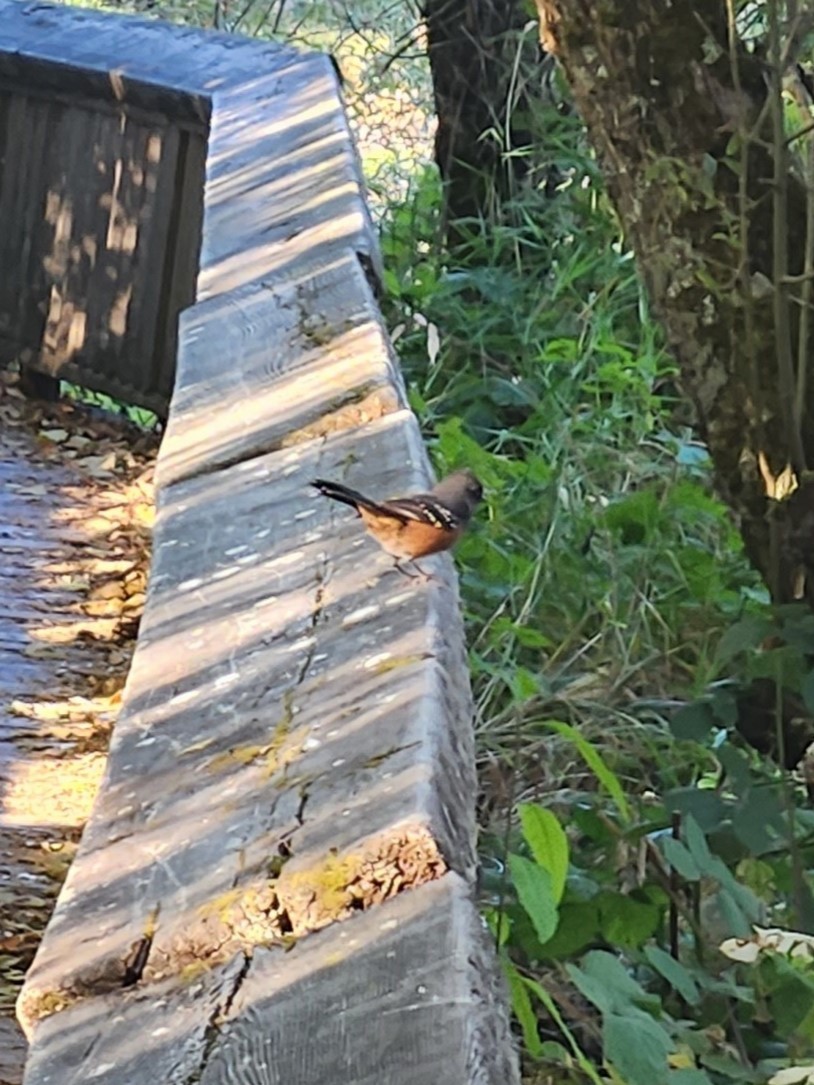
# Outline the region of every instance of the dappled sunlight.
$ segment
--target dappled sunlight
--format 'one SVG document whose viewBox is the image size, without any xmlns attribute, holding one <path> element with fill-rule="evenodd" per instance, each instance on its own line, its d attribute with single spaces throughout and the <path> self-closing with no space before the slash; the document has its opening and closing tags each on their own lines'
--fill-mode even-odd
<svg viewBox="0 0 814 1085">
<path fill-rule="evenodd" d="M 81 829 L 88 818 L 103 775 L 107 758 L 106 752 L 73 754 L 67 762 L 60 759 L 19 759 L 4 773 L 2 801 L 0 805 L 0 830 L 26 827 L 47 828 L 52 827 Z"/>
<path fill-rule="evenodd" d="M 40 96 L 11 96 L 21 111 L 23 127 L 34 135 L 21 145 L 20 184 L 30 183 L 30 191 L 13 196 L 19 207 L 25 206 L 20 225 L 11 231 L 8 256 L 19 268 L 14 297 L 6 293 L 0 299 L 8 334 L 40 371 L 155 407 L 161 386 L 166 399 L 172 382 L 173 351 L 164 347 L 173 340 L 178 310 L 194 298 L 194 256 L 177 258 L 188 247 L 197 255 L 197 236 L 175 237 L 183 205 L 188 234 L 195 231 L 193 208 L 202 202 L 202 178 L 195 178 L 195 160 L 186 147 L 205 134 L 183 133 L 147 115 L 94 109 L 92 96 L 67 110 Z M 171 312 L 166 305 L 166 294 L 172 295 Z"/>
<path fill-rule="evenodd" d="M 54 282 L 49 335 L 53 358 L 116 361 L 109 374 L 146 396 L 143 377 L 174 355 L 174 317 L 192 299 L 183 280 L 197 239 L 196 162 L 205 173 L 198 301 L 181 320 L 178 386 L 165 436 L 149 586 L 93 585 L 89 609 L 31 626 L 32 644 L 49 652 L 72 651 L 140 629 L 124 691 L 99 690 L 98 720 L 115 726 L 102 784 L 56 910 L 26 979 L 18 1013 L 28 1031 L 38 1026 L 33 1058 L 76 1068 L 88 1061 L 94 1078 L 139 1079 L 138 1062 L 148 1054 L 153 1080 L 193 1080 L 210 1057 L 233 1009 L 243 1023 L 274 989 L 283 1000 L 330 982 L 347 954 L 391 971 L 390 1008 L 402 1000 L 426 1042 L 406 1047 L 416 1061 L 436 1062 L 450 1041 L 435 1008 L 473 998 L 465 923 L 444 941 L 433 925 L 452 931 L 453 908 L 465 904 L 468 922 L 475 920 L 469 890 L 474 870 L 471 733 L 455 582 L 448 554 L 427 560 L 427 577 L 401 575 L 352 514 L 321 499 L 308 484 L 318 475 L 393 491 L 427 486 L 427 457 L 360 256 L 377 268 L 377 250 L 335 81 L 327 60 L 285 54 L 265 68 L 213 37 L 223 55 L 209 72 L 198 54 L 173 87 L 138 86 L 126 68 L 96 73 L 116 102 L 146 97 L 145 116 L 165 115 L 174 90 L 181 111 L 195 110 L 186 85 L 214 90 L 206 159 L 196 131 L 100 115 L 86 121 L 116 151 L 91 163 L 99 193 L 82 196 L 70 234 L 66 282 Z M 54 519 L 54 528 L 83 535 L 82 545 L 98 551 L 118 539 L 98 507 L 83 525 Z M 21 811 L 17 788 L 50 788 L 53 773 L 20 764 L 6 794 Z M 388 1073 L 399 1057 L 390 1041 L 365 1056 L 366 1070 Z M 432 987 L 406 990 L 389 960 L 411 955 L 411 973 Z M 76 759 L 88 776 L 101 774 L 102 752 L 88 748 Z M 372 994 L 342 996 L 361 1016 L 371 1011 Z M 250 991 L 249 970 L 261 959 L 273 969 Z M 408 922 L 429 939 L 419 947 L 398 926 Z M 139 1013 L 139 1031 L 118 1032 L 133 1007 Z M 151 515 L 134 517 L 138 536 L 149 534 Z M 96 227 L 72 236 L 88 212 Z M 81 769 L 65 786 L 81 789 Z M 465 1050 L 462 1014 L 457 1054 Z"/>
<path fill-rule="evenodd" d="M 431 563 L 438 581 L 406 580 L 363 534 L 359 520 L 335 509 L 307 488 L 313 473 L 335 471 L 359 443 L 353 431 L 171 485 L 162 492 L 148 602 L 112 745 L 107 779 L 60 903 L 60 922 L 72 931 L 71 983 L 78 991 L 103 967 L 119 968 L 154 908 L 160 908 L 144 979 L 174 960 L 173 968 L 252 945 L 284 942 L 286 930 L 304 931 L 351 912 L 355 870 L 375 870 L 369 893 L 393 893 L 432 876 L 442 853 L 467 869 L 472 860 L 468 826 L 448 824 L 429 800 L 467 770 L 460 734 L 437 735 L 437 716 L 449 695 L 444 687 L 450 631 L 458 622 L 448 556 Z M 380 478 L 387 479 L 386 462 L 403 481 L 405 463 L 421 464 L 420 436 L 405 412 L 370 424 L 366 438 Z M 47 935 L 28 981 L 28 1012 L 37 1017 L 40 997 L 60 983 L 66 966 Z M 320 904 L 316 889 L 328 875 L 328 855 L 345 887 Z"/>
<path fill-rule="evenodd" d="M 262 141 L 267 139 L 279 148 L 283 136 L 286 144 L 286 165 L 290 161 L 295 176 L 301 160 L 312 164 L 325 148 L 335 147 L 339 153 L 344 151 L 342 132 L 337 130 L 338 105 L 333 86 L 328 79 L 315 78 L 310 63 L 305 61 L 309 81 L 296 88 L 286 87 L 285 92 L 273 99 L 273 109 L 249 118 L 245 112 L 245 96 L 252 93 L 252 83 L 241 83 L 235 92 L 227 92 L 220 97 L 211 127 L 212 150 L 208 160 L 216 178 L 222 168 L 226 177 L 241 185 L 257 175 L 250 170 L 251 163 L 248 159 L 244 168 L 235 170 L 233 160 L 237 149 L 250 138 L 262 147 Z M 265 99 L 268 95 L 268 86 L 264 77 L 254 89 Z M 213 184 L 213 196 L 225 197 L 228 191 Z M 264 162 L 261 155 L 254 164 L 256 168 L 270 168 L 271 163 Z M 232 93 L 239 103 L 232 108 L 229 100 Z M 228 138 L 229 142 L 219 149 L 218 140 Z"/>
<path fill-rule="evenodd" d="M 366 249 L 371 245 L 364 239 L 369 223 L 360 190 L 355 161 L 349 147 L 346 123 L 331 80 L 302 62 L 304 82 L 287 86 L 285 95 L 275 96 L 256 117 L 246 120 L 246 95 L 251 93 L 250 84 L 242 84 L 234 94 L 226 93 L 217 100 L 211 126 L 205 199 L 204 236 L 198 294 L 199 301 L 270 276 L 280 277 L 290 269 L 296 276 L 298 262 L 321 255 L 329 244 Z M 287 153 L 282 157 L 278 151 L 284 142 Z"/>
<path fill-rule="evenodd" d="M 14 374 L 0 374 L 0 500 L 3 516 L 2 604 L 0 613 L 0 853 L 0 1075 L 21 1072 L 24 1050 L 13 1020 L 13 1004 L 70 863 L 105 770 L 107 744 L 121 705 L 121 694 L 137 624 L 143 606 L 152 497 L 151 473 L 134 441 L 135 433 L 121 420 L 104 420 L 72 405 L 34 406 L 21 397 Z"/>
<path fill-rule="evenodd" d="M 263 1085 L 296 1080 L 329 1080 L 338 1059 L 344 1059 L 355 1080 L 366 1085 L 389 1080 L 409 1066 L 421 1081 L 443 1060 L 448 1074 L 464 1081 L 464 1065 L 473 1050 L 472 1032 L 483 1027 L 494 1010 L 488 989 L 475 990 L 471 979 L 483 950 L 466 886 L 452 874 L 284 948 L 255 948 L 250 957 L 240 953 L 224 964 L 201 964 L 182 973 L 182 982 L 158 978 L 150 987 L 66 1002 L 60 1014 L 41 1022 L 31 1071 L 52 1080 L 66 1064 L 85 1071 L 92 1064 L 104 1085 L 142 1079 L 146 1049 L 150 1068 L 164 1080 L 193 1080 L 204 1073 L 218 1080 L 236 1080 L 237 1073 L 251 1072 Z M 218 1041 L 212 1047 L 202 1047 L 204 1025 L 218 1014 Z M 347 962 L 352 961 L 355 975 L 371 978 L 370 982 L 347 983 Z M 352 1037 L 362 1033 L 366 1039 L 348 1059 Z M 461 1011 L 450 1015 L 443 1010 L 457 1006 Z M 378 1027 L 370 1027 L 373 1014 Z"/>
<path fill-rule="evenodd" d="M 169 480 L 190 476 L 204 463 L 227 462 L 270 446 L 292 444 L 294 435 L 325 415 L 325 390 L 336 389 L 336 410 L 354 403 L 354 397 L 348 393 L 348 374 L 352 371 L 362 394 L 385 382 L 387 367 L 382 361 L 383 332 L 378 324 L 366 323 L 335 335 L 330 342 L 330 351 L 326 354 L 326 347 L 315 344 L 312 350 L 300 353 L 296 368 L 272 377 L 248 396 L 242 381 L 213 380 L 199 387 L 199 393 L 187 402 L 182 395 L 174 409 L 169 426 L 170 432 L 178 431 L 178 438 L 169 448 L 161 464 L 162 479 Z M 270 371 L 275 363 L 272 350 L 266 346 Z M 284 343 L 277 342 L 281 358 L 286 352 Z M 386 406 L 395 406 L 390 398 L 385 398 Z M 373 417 L 375 402 L 368 407 Z M 326 422 L 325 431 L 330 433 L 330 425 Z"/>
<path fill-rule="evenodd" d="M 354 209 L 348 209 L 346 197 L 354 194 L 352 185 L 336 191 L 330 201 L 323 204 L 325 213 L 314 225 L 303 221 L 295 231 L 287 232 L 280 228 L 278 238 L 269 237 L 262 244 L 244 240 L 242 249 L 237 243 L 238 237 L 230 238 L 226 233 L 219 244 L 205 243 L 202 253 L 204 262 L 198 280 L 200 300 L 206 300 L 214 294 L 228 292 L 270 276 L 280 279 L 291 272 L 296 273 L 298 263 L 319 251 L 321 256 L 327 244 L 337 244 L 355 250 L 366 226 L 363 216 Z M 233 219 L 229 224 L 238 235 L 241 229 L 257 223 L 257 212 L 246 209 L 243 222 Z M 360 244 L 361 251 L 365 251 L 366 245 Z"/>
</svg>

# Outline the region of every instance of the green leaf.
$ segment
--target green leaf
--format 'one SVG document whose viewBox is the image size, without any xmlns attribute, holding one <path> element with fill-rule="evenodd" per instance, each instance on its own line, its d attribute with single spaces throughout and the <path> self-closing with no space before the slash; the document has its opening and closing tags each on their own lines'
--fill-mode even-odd
<svg viewBox="0 0 814 1085">
<path fill-rule="evenodd" d="M 495 908 L 489 907 L 483 910 L 483 917 L 492 935 L 497 939 L 498 947 L 502 947 L 506 943 L 510 937 L 512 932 L 512 921 L 510 916 L 504 911 L 502 912 Z"/>
<path fill-rule="evenodd" d="M 773 629 L 772 623 L 768 619 L 755 616 L 748 616 L 727 627 L 718 644 L 715 658 L 718 665 L 722 666 L 741 652 L 757 648 Z"/>
<path fill-rule="evenodd" d="M 679 962 L 659 947 L 651 945 L 646 948 L 644 952 L 647 960 L 653 969 L 660 974 L 685 1001 L 691 1005 L 697 1004 L 700 997 L 699 990 L 695 980 L 689 971 Z"/>
<path fill-rule="evenodd" d="M 814 712 L 814 671 L 809 671 L 802 680 L 800 690 L 805 705 L 809 712 Z"/>
<path fill-rule="evenodd" d="M 641 1012 L 622 1015 L 613 1013 L 605 1016 L 603 1020 L 604 1055 L 620 1074 L 627 1085 L 662 1085 L 668 1078 L 668 1056 L 674 1049 L 674 1044 L 669 1034 L 658 1022 Z"/>
<path fill-rule="evenodd" d="M 540 690 L 539 678 L 525 667 L 516 666 L 510 671 L 509 684 L 514 700 L 521 703 L 529 700 L 537 695 Z"/>
<path fill-rule="evenodd" d="M 683 878 L 688 881 L 700 881 L 701 872 L 693 857 L 683 844 L 664 833 L 659 839 L 659 845 L 668 862 L 679 874 Z"/>
<path fill-rule="evenodd" d="M 647 1007 L 659 1010 L 661 1001 L 655 996 L 647 993 L 628 972 L 616 956 L 606 951 L 594 950 L 584 956 L 581 968 L 571 964 L 566 966 L 566 970 L 583 995 L 603 1013 L 627 1013 L 638 1007 Z"/>
<path fill-rule="evenodd" d="M 539 1035 L 537 1020 L 532 1006 L 528 987 L 515 967 L 507 958 L 503 957 L 502 962 L 510 993 L 512 1009 L 522 1031 L 525 1051 L 534 1059 L 540 1058 L 542 1051 L 542 1045 Z"/>
<path fill-rule="evenodd" d="M 508 864 L 513 884 L 521 904 L 531 920 L 540 942 L 544 943 L 555 933 L 558 921 L 558 913 L 553 893 L 551 876 L 546 869 L 520 855 L 510 854 L 508 858 Z"/>
<path fill-rule="evenodd" d="M 754 1076 L 745 1074 L 743 1063 L 728 1055 L 712 1052 L 701 1054 L 699 1058 L 702 1064 L 707 1067 L 720 1077 L 726 1078 L 739 1085 L 746 1081 L 755 1081 Z M 757 1080 L 764 1081 L 766 1080 L 762 1077 Z"/>
<path fill-rule="evenodd" d="M 676 788 L 666 793 L 664 799 L 665 806 L 669 812 L 677 811 L 685 817 L 690 816 L 705 830 L 710 831 L 717 828 L 725 816 L 726 806 L 717 791 L 689 786 L 684 788 Z"/>
<path fill-rule="evenodd" d="M 753 855 L 763 854 L 774 849 L 778 840 L 784 837 L 782 798 L 772 787 L 747 788 L 741 795 L 740 802 L 737 809 L 732 816 L 732 827 L 739 840 L 746 846 Z"/>
<path fill-rule="evenodd" d="M 558 1006 L 541 984 L 527 977 L 522 977 L 524 982 L 531 992 L 537 996 L 565 1038 L 574 1056 L 575 1060 L 586 1077 L 596 1085 L 604 1085 L 605 1079 L 600 1076 L 593 1064 L 582 1051 L 569 1027 L 559 1010 Z"/>
<path fill-rule="evenodd" d="M 582 834 L 594 842 L 603 845 L 610 845 L 617 839 L 611 824 L 592 806 L 579 805 L 573 808 L 570 815 L 574 825 L 579 829 Z"/>
<path fill-rule="evenodd" d="M 770 904 L 772 896 L 777 890 L 776 872 L 770 863 L 753 857 L 746 857 L 737 864 L 737 876 L 744 885 L 761 900 Z"/>
<path fill-rule="evenodd" d="M 684 706 L 675 713 L 670 721 L 670 729 L 677 740 L 703 742 L 708 736 L 715 724 L 714 718 L 711 707 L 707 702 L 698 701 Z"/>
<path fill-rule="evenodd" d="M 712 906 L 716 907 L 722 919 L 725 932 L 724 937 L 748 938 L 751 933 L 751 921 L 740 905 L 740 901 L 726 888 L 722 888 L 710 898 Z"/>
<path fill-rule="evenodd" d="M 572 726 L 561 721 L 547 720 L 547 725 L 571 741 L 613 800 L 623 821 L 630 824 L 632 817 L 631 811 L 623 790 L 618 778 L 607 765 L 595 747 L 589 742 Z"/>
<path fill-rule="evenodd" d="M 735 726 L 739 717 L 739 712 L 737 699 L 733 690 L 729 687 L 715 690 L 710 699 L 710 706 L 715 719 L 722 727 L 731 728 Z"/>
<path fill-rule="evenodd" d="M 605 510 L 605 520 L 609 528 L 620 532 L 623 544 L 627 545 L 645 542 L 650 537 L 659 521 L 660 509 L 658 497 L 652 489 L 641 489 L 612 504 Z"/>
<path fill-rule="evenodd" d="M 683 824 L 683 841 L 702 873 L 708 872 L 712 856 L 705 836 L 695 819 L 688 815 Z"/>
<path fill-rule="evenodd" d="M 538 629 L 516 623 L 512 623 L 511 628 L 519 644 L 525 647 L 532 648 L 548 648 L 553 644 L 552 640 Z"/>
<path fill-rule="evenodd" d="M 734 901 L 741 913 L 745 916 L 749 923 L 759 922 L 763 914 L 761 902 L 747 886 L 741 884 L 735 877 L 732 872 L 719 857 L 713 856 L 709 868 L 709 876 L 715 879 Z"/>
<path fill-rule="evenodd" d="M 692 1068 L 683 1068 L 670 1071 L 666 1080 L 669 1085 L 712 1085 L 711 1079 L 703 1070 Z"/>
<path fill-rule="evenodd" d="M 752 783 L 752 764 L 749 756 L 742 750 L 726 742 L 717 751 L 717 757 L 726 774 L 727 780 L 735 794 L 743 793 Z"/>
<path fill-rule="evenodd" d="M 599 910 L 600 932 L 609 944 L 632 950 L 642 945 L 644 941 L 653 935 L 659 926 L 661 918 L 661 910 L 654 905 L 641 902 L 621 893 L 607 891 L 599 894 L 597 902 Z"/>
<path fill-rule="evenodd" d="M 546 959 L 561 959 L 571 957 L 591 944 L 599 935 L 599 913 L 595 898 L 588 901 L 564 901 L 559 908 L 559 922 L 555 934 L 539 950 Z"/>
<path fill-rule="evenodd" d="M 786 645 L 757 653 L 749 658 L 745 675 L 750 679 L 770 678 L 780 686 L 796 689 L 799 675 L 806 670 L 807 661 L 798 648 Z"/>
<path fill-rule="evenodd" d="M 749 923 L 759 921 L 762 911 L 760 902 L 748 888 L 740 884 L 720 857 L 710 851 L 705 835 L 692 817 L 686 817 L 683 828 L 684 841 L 700 874 L 715 879 L 726 893 L 721 898 L 721 906 L 732 926 L 732 934 L 749 933 Z"/>
<path fill-rule="evenodd" d="M 770 968 L 762 969 L 766 979 L 771 977 L 771 1008 L 782 1036 L 795 1036 L 810 1042 L 814 1036 L 814 981 L 782 958 L 775 958 Z"/>
<path fill-rule="evenodd" d="M 549 810 L 534 804 L 522 804 L 518 807 L 523 836 L 536 862 L 548 871 L 551 877 L 551 886 L 554 902 L 558 905 L 564 892 L 569 860 L 569 850 L 567 837 L 556 816 Z"/>
</svg>

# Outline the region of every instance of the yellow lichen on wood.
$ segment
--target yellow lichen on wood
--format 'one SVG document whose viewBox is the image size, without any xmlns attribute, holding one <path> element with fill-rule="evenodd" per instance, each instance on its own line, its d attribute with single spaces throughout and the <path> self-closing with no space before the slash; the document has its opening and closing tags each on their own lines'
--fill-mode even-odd
<svg viewBox="0 0 814 1085">
<path fill-rule="evenodd" d="M 270 776 L 284 768 L 300 755 L 308 730 L 305 726 L 292 733 L 291 726 L 293 718 L 293 696 L 290 690 L 284 694 L 282 716 L 276 725 L 268 742 L 247 744 L 242 746 L 234 746 L 213 756 L 206 764 L 206 770 L 216 773 L 237 766 L 244 766 L 265 760 L 264 771 Z"/>
<path fill-rule="evenodd" d="M 314 910 L 318 915 L 333 918 L 339 917 L 348 907 L 352 900 L 349 887 L 357 876 L 362 859 L 351 854 L 341 857 L 331 851 L 321 863 L 289 874 L 284 873 L 280 884 L 286 896 L 310 902 L 309 910 Z"/>
</svg>

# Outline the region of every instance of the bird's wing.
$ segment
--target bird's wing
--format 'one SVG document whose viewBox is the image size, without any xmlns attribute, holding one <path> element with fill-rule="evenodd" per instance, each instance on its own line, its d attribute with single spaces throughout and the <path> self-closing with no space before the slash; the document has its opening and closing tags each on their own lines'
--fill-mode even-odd
<svg viewBox="0 0 814 1085">
<path fill-rule="evenodd" d="M 428 523 L 442 530 L 455 530 L 459 525 L 459 520 L 446 506 L 428 494 L 419 494 L 404 498 L 396 499 L 386 502 L 386 508 L 395 514 L 404 517 L 404 523 L 408 520 L 414 520 Z"/>
</svg>

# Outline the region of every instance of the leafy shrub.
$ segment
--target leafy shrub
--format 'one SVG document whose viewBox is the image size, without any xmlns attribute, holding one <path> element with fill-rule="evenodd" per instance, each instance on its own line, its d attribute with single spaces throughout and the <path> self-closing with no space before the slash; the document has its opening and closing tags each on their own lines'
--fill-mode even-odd
<svg viewBox="0 0 814 1085">
<path fill-rule="evenodd" d="M 814 978 L 803 959 L 763 948 L 754 965 L 726 959 L 717 947 L 729 937 L 751 938 L 752 926 L 814 923 L 807 886 L 812 823 L 784 773 L 745 744 L 739 730 L 739 690 L 785 663 L 785 686 L 814 700 L 800 637 L 767 650 L 762 640 L 779 629 L 764 588 L 746 562 L 738 533 L 712 489 L 708 456 L 691 435 L 685 406 L 676 399 L 673 371 L 601 186 L 574 119 L 546 118 L 572 150 L 567 179 L 554 199 L 531 187 L 494 222 L 469 223 L 469 245 L 452 264 L 438 242 L 440 195 L 436 173 L 428 167 L 417 179 L 410 200 L 393 207 L 383 226 L 390 322 L 407 372 L 412 402 L 423 423 L 440 472 L 467 463 L 486 483 L 488 514 L 457 552 L 470 645 L 482 765 L 485 910 L 500 945 L 531 1080 L 608 1080 L 643 1085 L 762 1081 L 813 1050 Z M 506 825 L 507 810 L 517 802 L 521 826 Z"/>
</svg>

